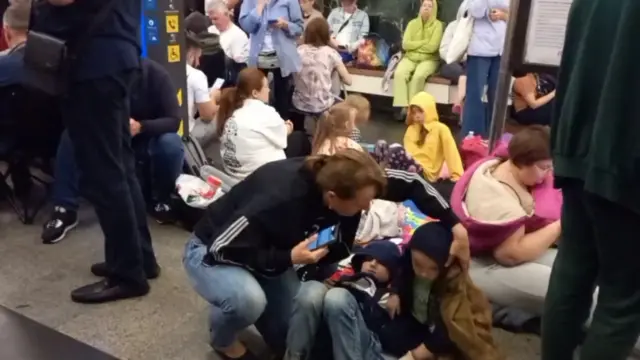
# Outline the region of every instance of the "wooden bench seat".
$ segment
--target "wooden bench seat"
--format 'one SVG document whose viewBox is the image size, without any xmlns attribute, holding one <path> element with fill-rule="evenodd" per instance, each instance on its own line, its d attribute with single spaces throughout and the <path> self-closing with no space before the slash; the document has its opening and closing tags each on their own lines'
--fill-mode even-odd
<svg viewBox="0 0 640 360">
<path fill-rule="evenodd" d="M 372 95 L 392 97 L 393 93 L 391 88 L 386 91 L 382 90 L 382 80 L 385 70 L 363 69 L 351 67 L 347 67 L 348 71 L 352 75 L 353 79 L 352 85 L 346 87 L 347 91 Z M 456 95 L 457 90 L 457 86 L 452 84 L 450 80 L 435 75 L 428 78 L 425 86 L 425 90 L 434 96 L 438 104 L 451 104 Z"/>
<path fill-rule="evenodd" d="M 362 69 L 351 67 L 347 67 L 350 74 L 355 75 L 375 77 L 383 78 L 385 72 L 384 70 L 366 69 Z M 436 84 L 447 85 L 452 85 L 451 80 L 435 75 L 428 78 L 427 82 Z"/>
</svg>

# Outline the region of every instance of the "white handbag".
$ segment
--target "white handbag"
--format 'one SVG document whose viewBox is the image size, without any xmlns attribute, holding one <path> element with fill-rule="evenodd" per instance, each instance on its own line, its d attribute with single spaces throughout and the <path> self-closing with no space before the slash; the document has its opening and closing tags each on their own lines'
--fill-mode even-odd
<svg viewBox="0 0 640 360">
<path fill-rule="evenodd" d="M 460 61 L 465 57 L 472 36 L 473 30 L 474 20 L 467 11 L 459 19 L 455 20 L 456 24 L 455 31 L 451 40 L 445 57 L 443 60 L 448 64 Z"/>
</svg>

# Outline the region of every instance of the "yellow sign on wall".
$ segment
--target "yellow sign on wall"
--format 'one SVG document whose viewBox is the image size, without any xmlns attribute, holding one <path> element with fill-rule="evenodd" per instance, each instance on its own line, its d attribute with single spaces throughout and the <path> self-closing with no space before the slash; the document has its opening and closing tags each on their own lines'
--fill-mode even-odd
<svg viewBox="0 0 640 360">
<path fill-rule="evenodd" d="M 179 16 L 177 15 L 167 15 L 166 18 L 166 29 L 167 33 L 178 33 L 179 31 Z"/>
<path fill-rule="evenodd" d="M 178 105 L 181 106 L 182 106 L 183 100 L 182 89 L 180 89 L 182 88 L 178 89 L 177 95 Z"/>
<path fill-rule="evenodd" d="M 180 47 L 177 43 L 173 45 L 168 45 L 167 50 L 168 61 L 169 63 L 173 63 L 180 62 Z"/>
</svg>

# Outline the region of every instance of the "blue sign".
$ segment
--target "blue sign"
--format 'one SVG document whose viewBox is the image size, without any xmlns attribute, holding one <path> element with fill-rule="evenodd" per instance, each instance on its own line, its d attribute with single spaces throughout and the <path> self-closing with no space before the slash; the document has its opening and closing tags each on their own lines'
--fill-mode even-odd
<svg viewBox="0 0 640 360">
<path fill-rule="evenodd" d="M 147 33 L 147 37 L 146 38 L 149 44 L 157 44 L 159 41 L 159 36 L 158 32 L 153 30 L 149 29 Z"/>
<path fill-rule="evenodd" d="M 144 0 L 145 2 L 145 6 L 146 10 L 156 10 L 157 6 L 157 4 L 156 0 Z"/>
</svg>

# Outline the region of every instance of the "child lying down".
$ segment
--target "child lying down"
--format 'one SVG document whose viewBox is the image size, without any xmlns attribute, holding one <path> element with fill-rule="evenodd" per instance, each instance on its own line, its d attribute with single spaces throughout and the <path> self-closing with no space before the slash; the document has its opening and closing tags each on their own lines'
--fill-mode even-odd
<svg viewBox="0 0 640 360">
<path fill-rule="evenodd" d="M 344 271 L 332 278 L 334 287 L 325 296 L 325 310 L 330 309 L 330 313 L 325 313 L 325 320 L 332 334 L 341 334 L 338 339 L 333 337 L 334 351 L 341 346 L 353 347 L 351 339 L 373 339 L 378 343 L 368 349 L 377 348 L 395 356 L 418 360 L 456 358 L 461 355 L 466 359 L 483 360 L 499 360 L 504 358 L 498 351 L 491 334 L 491 310 L 485 297 L 471 282 L 468 276 L 456 266 L 445 268 L 452 239 L 451 233 L 437 222 L 430 222 L 416 229 L 407 245 L 407 249 L 402 256 L 400 248 L 392 242 L 384 240 L 374 240 L 357 250 L 351 260 L 351 271 Z M 354 306 L 326 307 L 326 301 L 335 297 L 343 299 Z M 382 357 L 369 353 L 367 358 L 377 359 Z"/>
</svg>

